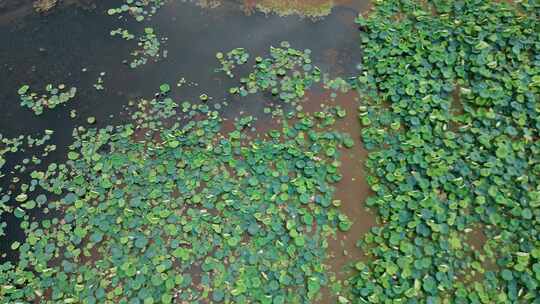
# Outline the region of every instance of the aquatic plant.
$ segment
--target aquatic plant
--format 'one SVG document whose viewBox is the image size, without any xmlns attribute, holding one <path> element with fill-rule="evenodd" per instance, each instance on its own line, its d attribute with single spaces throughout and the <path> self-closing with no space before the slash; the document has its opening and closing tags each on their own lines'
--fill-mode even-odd
<svg viewBox="0 0 540 304">
<path fill-rule="evenodd" d="M 158 9 L 162 7 L 167 1 L 163 0 L 125 0 L 124 3 L 120 7 L 108 9 L 107 14 L 112 16 L 120 14 L 127 13 L 135 18 L 136 21 L 141 22 L 151 17 L 156 13 Z"/>
<path fill-rule="evenodd" d="M 27 240 L 14 242 L 10 247 L 19 253 L 19 262 L 0 265 L 0 296 L 7 301 L 38 301 L 42 303 L 75 302 L 161 303 L 209 301 L 217 303 L 307 303 L 318 297 L 322 286 L 328 285 L 329 271 L 325 265 L 326 238 L 338 229 L 347 230 L 351 223 L 333 203 L 334 184 L 341 179 L 339 158 L 341 149 L 354 143 L 348 135 L 331 130 L 331 125 L 342 115 L 332 108 L 312 116 L 301 113 L 283 119 L 282 130 L 270 130 L 265 136 L 248 137 L 244 130 L 251 127 L 253 117 L 238 118 L 233 131 L 221 132 L 221 117 L 205 104 L 195 105 L 185 102 L 179 105 L 166 95 L 170 90 L 169 84 L 162 84 L 159 99 L 137 101 L 132 123 L 98 129 L 76 128 L 66 164 L 51 164 L 46 170 L 32 172 L 33 184 L 39 184 L 46 192 L 32 203 L 18 209 L 14 215 L 20 219 Z M 37 222 L 30 220 L 29 210 L 38 206 L 57 216 Z M 30 195 L 25 194 L 19 201 L 30 202 Z"/>
<path fill-rule="evenodd" d="M 34 138 L 32 135 L 22 135 L 12 138 L 4 137 L 0 132 L 0 170 L 3 168 L 7 161 L 8 154 L 13 154 L 21 152 L 23 153 L 32 148 L 40 147 L 50 140 L 54 131 L 46 129 L 41 137 Z M 46 157 L 52 151 L 56 149 L 55 145 L 50 144 L 46 145 L 40 157 Z M 32 156 L 32 162 L 36 163 L 40 163 L 40 161 L 36 156 Z M 25 171 L 24 167 L 19 164 L 15 167 L 21 171 Z M 0 173 L 0 178 L 4 177 L 7 171 L 2 170 Z M 26 164 L 29 163 L 30 159 L 25 158 L 22 163 Z"/>
<path fill-rule="evenodd" d="M 240 86 L 230 88 L 230 93 L 245 96 L 259 92 L 268 92 L 275 96 L 286 103 L 293 103 L 303 97 L 306 89 L 308 89 L 315 83 L 319 82 L 321 78 L 321 74 L 320 69 L 312 64 L 311 55 L 311 50 L 307 49 L 302 51 L 291 48 L 290 43 L 285 41 L 280 43 L 280 47 L 270 47 L 270 56 L 265 58 L 260 57 L 256 57 L 252 72 L 248 75 L 240 78 Z M 234 60 L 244 63 L 249 59 L 242 51 L 238 59 Z M 227 69 L 223 68 L 217 71 L 225 71 L 229 76 L 231 75 Z M 216 57 L 222 57 L 219 52 Z"/>
<path fill-rule="evenodd" d="M 137 36 L 138 49 L 135 50 L 130 54 L 135 58 L 129 62 L 129 67 L 134 68 L 146 64 L 150 58 L 156 60 L 167 56 L 167 51 L 165 50 L 161 51 L 161 46 L 168 38 L 158 36 L 155 32 L 154 28 L 150 27 L 145 27 L 143 33 Z M 160 7 L 164 5 L 167 1 L 163 0 L 145 0 L 141 1 L 125 0 L 125 4 L 117 8 L 112 8 L 107 11 L 107 15 L 114 15 L 128 13 L 136 18 L 136 20 L 140 22 L 154 15 Z M 127 41 L 135 39 L 136 35 L 131 33 L 129 30 L 120 27 L 110 31 L 110 36 L 118 36 Z"/>
<path fill-rule="evenodd" d="M 135 39 L 135 35 L 129 32 L 129 30 L 122 28 L 118 28 L 114 30 L 111 30 L 110 32 L 110 36 L 120 36 L 125 40 L 131 40 Z"/>
<path fill-rule="evenodd" d="M 43 158 L 48 156 L 49 153 L 56 150 L 56 145 L 52 144 L 46 144 L 51 138 L 54 132 L 51 130 L 45 130 L 41 136 L 35 137 L 31 135 L 22 135 L 12 138 L 5 137 L 0 133 L 0 179 L 11 177 L 9 185 L 6 190 L 0 187 L 0 215 L 3 219 L 0 223 L 0 236 L 4 236 L 7 225 L 4 214 L 16 213 L 20 214 L 20 207 L 24 208 L 32 205 L 33 201 L 27 201 L 27 191 L 34 191 L 36 184 L 21 184 L 21 180 L 18 175 L 27 171 L 26 170 L 40 164 Z M 12 156 L 21 156 L 25 156 L 20 161 L 14 162 Z M 8 204 L 13 198 L 17 203 L 15 206 Z M 1 252 L 0 257 L 5 258 L 5 252 Z"/>
<path fill-rule="evenodd" d="M 377 209 L 380 225 L 372 229 L 358 244 L 367 255 L 366 260 L 356 264 L 357 273 L 349 282 L 358 303 L 538 303 L 540 299 L 540 194 L 540 114 L 540 30 L 538 1 L 526 1 L 514 3 L 491 1 L 425 1 L 391 0 L 377 2 L 373 12 L 356 20 L 362 29 L 363 71 L 358 78 L 359 90 L 365 97 L 359 112 L 365 146 L 371 151 L 366 165 L 370 171 L 368 180 L 375 195 L 368 199 L 367 206 Z M 475 234 L 486 236 L 475 248 L 471 240 Z"/>
<path fill-rule="evenodd" d="M 59 105 L 69 101 L 75 97 L 77 90 L 74 86 L 68 90 L 64 84 L 61 84 L 56 87 L 49 83 L 45 88 L 46 94 L 39 94 L 34 92 L 30 92 L 30 85 L 22 85 L 18 90 L 18 94 L 20 97 L 20 105 L 29 108 L 37 115 L 42 114 L 44 109 L 53 109 Z"/>
<path fill-rule="evenodd" d="M 150 27 L 146 27 L 144 30 L 144 34 L 138 38 L 138 45 L 140 48 L 133 51 L 131 54 L 134 58 L 129 64 L 130 68 L 136 68 L 147 63 L 150 58 L 156 61 L 167 56 L 167 50 L 161 51 L 162 43 L 167 39 L 162 37 L 158 37 L 154 29 Z"/>
<path fill-rule="evenodd" d="M 219 61 L 222 67 L 216 70 L 216 72 L 224 71 L 230 78 L 234 78 L 232 71 L 237 65 L 242 65 L 246 63 L 249 59 L 249 53 L 243 48 L 236 48 L 224 54 L 221 52 L 216 53 L 216 57 Z"/>
</svg>

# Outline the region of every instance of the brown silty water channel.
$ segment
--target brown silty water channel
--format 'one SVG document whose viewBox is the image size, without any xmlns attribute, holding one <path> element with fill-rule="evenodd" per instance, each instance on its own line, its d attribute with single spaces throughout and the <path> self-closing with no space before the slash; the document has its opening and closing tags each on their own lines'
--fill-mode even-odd
<svg viewBox="0 0 540 304">
<path fill-rule="evenodd" d="M 0 133 L 8 137 L 23 134 L 38 134 L 45 129 L 54 130 L 53 142 L 58 148 L 41 165 L 29 166 L 28 171 L 43 168 L 50 162 L 63 162 L 72 137 L 72 128 L 86 124 L 86 117 L 93 116 L 97 118 L 97 127 L 122 123 L 128 119 L 122 112 L 129 101 L 142 97 L 151 98 L 161 83 L 171 83 L 175 100 L 197 100 L 200 94 L 205 93 L 212 97 L 209 103 L 229 102 L 220 110 L 229 123 L 240 114 L 253 115 L 259 119 L 256 125 L 258 133 L 275 127 L 275 121 L 262 110 L 276 100 L 261 94 L 244 98 L 228 95 L 227 90 L 236 83 L 224 75 L 213 73 L 218 64 L 214 53 L 240 47 L 245 48 L 254 56 L 267 54 L 270 46 L 286 40 L 296 49 L 312 49 L 313 62 L 333 77 L 340 76 L 344 77 L 355 76 L 362 52 L 358 47 L 358 31 L 354 23 L 355 16 L 369 8 L 369 1 L 326 1 L 177 1 L 171 0 L 146 24 L 107 16 L 106 9 L 120 6 L 122 1 L 69 1 L 61 2 L 46 15 L 34 13 L 33 1 L 24 1 L 0 11 L 0 69 L 3 75 L 0 84 Z M 305 113 L 320 110 L 321 104 L 339 105 L 347 111 L 347 116 L 335 125 L 339 130 L 350 134 L 356 142 L 354 147 L 343 152 L 341 160 L 343 179 L 336 186 L 336 199 L 341 200 L 341 209 L 353 222 L 352 229 L 329 240 L 328 264 L 339 280 L 347 278 L 346 265 L 363 258 L 361 249 L 356 248 L 356 241 L 375 224 L 375 216 L 364 208 L 365 197 L 370 196 L 363 165 L 368 153 L 362 148 L 357 113 L 360 97 L 354 91 L 331 98 L 328 91 L 314 89 L 308 92 L 302 103 Z M 151 26 L 168 39 L 164 46 L 168 51 L 168 57 L 157 62 L 150 62 L 134 71 L 121 62 L 129 58 L 135 44 L 109 36 L 109 31 L 121 27 L 141 32 L 145 26 Z M 48 83 L 63 83 L 80 88 L 75 100 L 37 117 L 30 111 L 19 106 L 17 90 L 23 83 L 41 89 Z M 8 218 L 7 236 L 1 236 L 2 260 L 15 260 L 18 256 L 8 247 L 12 242 L 24 238 L 16 219 Z M 105 91 L 96 91 L 93 86 L 100 72 L 105 72 L 104 81 Z M 10 179 L 15 173 L 7 172 L 6 177 L 0 180 L 0 187 L 7 189 L 12 187 Z M 23 155 L 9 158 L 5 168 L 10 168 L 21 161 Z M 319 303 L 336 302 L 325 294 Z M 188 83 L 180 87 L 174 85 L 183 77 Z M 71 110 L 77 110 L 77 118 L 71 119 L 69 115 Z M 37 211 L 33 216 L 37 218 L 45 216 Z M 306 9 L 313 13 L 301 16 Z M 246 70 L 239 69 L 238 74 L 243 74 Z"/>
<path fill-rule="evenodd" d="M 336 274 L 336 280 L 342 282 L 351 276 L 353 263 L 366 259 L 362 251 L 356 245 L 357 241 L 376 224 L 374 213 L 364 207 L 365 199 L 372 194 L 365 178 L 366 174 L 364 164 L 368 154 L 361 144 L 361 130 L 358 118 L 358 107 L 360 103 L 360 97 L 356 91 L 352 90 L 346 93 L 337 93 L 336 97 L 332 97 L 330 92 L 325 90 L 311 90 L 306 96 L 303 103 L 304 111 L 309 112 L 320 111 L 323 106 L 339 106 L 345 110 L 347 114 L 344 118 L 337 120 L 335 126 L 336 130 L 348 133 L 355 141 L 355 145 L 352 149 L 343 150 L 340 159 L 343 178 L 336 186 L 335 199 L 341 202 L 340 210 L 354 221 L 348 232 L 338 232 L 336 236 L 328 239 L 328 251 L 327 264 L 330 268 L 331 272 Z M 336 303 L 337 301 L 328 288 L 324 288 L 319 303 Z"/>
</svg>

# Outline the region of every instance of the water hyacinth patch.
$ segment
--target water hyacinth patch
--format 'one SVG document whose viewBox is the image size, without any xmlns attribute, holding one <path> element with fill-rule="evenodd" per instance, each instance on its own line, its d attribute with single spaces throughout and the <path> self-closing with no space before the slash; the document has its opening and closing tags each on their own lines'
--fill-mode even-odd
<svg viewBox="0 0 540 304">
<path fill-rule="evenodd" d="M 370 173 L 368 180 L 375 195 L 367 200 L 367 205 L 377 209 L 381 225 L 372 229 L 360 242 L 360 247 L 369 255 L 365 262 L 356 264 L 357 274 L 350 279 L 352 294 L 362 303 L 540 303 L 540 243 L 538 236 L 540 229 L 540 157 L 539 130 L 540 88 L 537 81 L 540 77 L 538 3 L 533 1 L 514 3 L 487 1 L 424 2 L 392 0 L 377 3 L 370 16 L 357 18 L 362 30 L 363 70 L 358 79 L 358 87 L 365 97 L 359 112 L 365 146 L 371 151 L 367 163 Z M 473 246 L 473 235 L 485 235 L 485 240 L 476 236 L 479 245 Z"/>
<path fill-rule="evenodd" d="M 332 130 L 330 123 L 338 119 L 336 111 L 319 112 L 314 117 L 299 112 L 296 117 L 285 118 L 281 130 L 271 130 L 265 137 L 248 137 L 242 130 L 252 119 L 240 119 L 235 129 L 228 132 L 221 131 L 221 117 L 205 105 L 177 104 L 171 98 L 164 96 L 158 99 L 137 101 L 132 123 L 100 129 L 76 128 L 66 164 L 51 164 L 46 171 L 32 176 L 45 191 L 56 194 L 46 201 L 49 209 L 59 216 L 35 224 L 23 212 L 21 225 L 27 236 L 26 241 L 11 243 L 11 248 L 19 252 L 20 258 L 17 264 L 2 264 L 0 297 L 12 302 L 38 300 L 43 303 L 74 302 L 162 303 L 187 302 L 241 303 L 255 301 L 261 303 L 305 303 L 315 300 L 329 280 L 329 270 L 324 264 L 327 237 L 348 226 L 348 221 L 332 203 L 335 183 L 341 180 L 339 154 L 349 136 Z M 159 89 L 165 95 L 171 88 L 164 85 Z"/>
<path fill-rule="evenodd" d="M 65 85 L 61 84 L 56 87 L 49 83 L 45 88 L 46 93 L 44 94 L 35 93 L 30 91 L 30 85 L 22 85 L 18 90 L 18 94 L 20 98 L 20 105 L 29 108 L 37 115 L 42 114 L 45 109 L 53 109 L 59 105 L 69 101 L 75 97 L 77 89 L 74 87 L 67 89 Z"/>
</svg>

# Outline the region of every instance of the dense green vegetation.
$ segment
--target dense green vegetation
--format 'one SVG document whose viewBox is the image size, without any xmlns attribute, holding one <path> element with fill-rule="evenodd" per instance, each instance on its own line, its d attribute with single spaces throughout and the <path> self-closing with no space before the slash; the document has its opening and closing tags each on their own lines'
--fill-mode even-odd
<svg viewBox="0 0 540 304">
<path fill-rule="evenodd" d="M 15 301 L 36 299 L 53 303 L 100 303 L 113 300 L 120 303 L 168 303 L 178 299 L 192 303 L 206 299 L 216 302 L 306 303 L 315 298 L 329 279 L 324 263 L 326 240 L 338 228 L 347 229 L 349 221 L 333 204 L 334 183 L 340 180 L 339 147 L 352 145 L 349 136 L 328 130 L 337 118 L 336 110 L 331 108 L 312 117 L 299 113 L 292 123 L 284 122 L 282 130 L 271 130 L 266 137 L 249 138 L 241 131 L 251 126 L 252 117 L 238 119 L 234 132 L 220 133 L 220 115 L 204 105 L 199 106 L 183 103 L 181 108 L 170 98 L 139 102 L 131 124 L 100 129 L 78 129 L 66 164 L 51 164 L 46 172 L 33 171 L 32 177 L 48 194 L 49 199 L 42 195 L 30 204 L 17 209 L 16 216 L 21 218 L 27 239 L 24 243 L 14 242 L 11 247 L 21 253 L 18 264 L 5 263 L 2 267 L 2 296 L 4 300 Z M 37 222 L 30 221 L 27 211 L 35 207 L 43 207 L 63 217 Z"/>
<path fill-rule="evenodd" d="M 503 3 L 485 0 L 453 1 L 378 0 L 370 14 L 357 20 L 361 30 L 362 70 L 352 83 L 339 77 L 332 79 L 312 63 L 311 50 L 295 50 L 287 41 L 271 48 L 268 57 L 252 57 L 243 47 L 215 54 L 221 66 L 215 70 L 235 79 L 236 68 L 253 60 L 252 68 L 228 92 L 246 99 L 258 92 L 276 100 L 264 112 L 281 121 L 281 128 L 257 135 L 254 116 L 239 116 L 228 130 L 219 110 L 227 106 L 202 93 L 196 103 L 173 101 L 171 85 L 163 83 L 153 99 L 131 102 L 129 122 L 100 128 L 75 128 L 65 163 L 52 163 L 44 170 L 35 170 L 16 189 L 1 189 L 0 214 L 10 213 L 17 218 L 26 239 L 13 242 L 10 248 L 18 254 L 18 260 L 0 264 L 0 300 L 7 303 L 312 303 L 320 300 L 323 287 L 333 287 L 330 292 L 339 303 L 540 303 L 540 53 L 540 4 L 535 2 Z M 303 113 L 301 102 L 307 90 L 319 82 L 333 99 L 339 91 L 357 90 L 362 100 L 358 107 L 364 145 L 369 151 L 367 180 L 374 193 L 365 204 L 377 211 L 378 223 L 357 244 L 366 257 L 361 261 L 350 261 L 354 268 L 345 284 L 340 284 L 328 265 L 328 238 L 351 228 L 352 220 L 340 211 L 341 202 L 334 199 L 335 188 L 341 179 L 341 150 L 354 147 L 354 138 L 335 130 L 334 123 L 348 114 L 339 106 L 324 106 L 322 112 Z M 26 173 L 28 163 L 37 164 L 57 146 L 45 144 L 54 132 L 47 130 L 41 138 L 26 137 L 0 138 L 0 170 L 10 154 L 39 146 L 38 153 L 13 167 L 18 174 Z M 146 23 L 140 36 L 120 27 L 109 34 L 137 42 L 140 48 L 132 53 L 131 69 L 167 55 L 160 49 L 164 40 Z M 22 105 L 39 114 L 75 97 L 76 88 L 46 86 L 47 94 L 32 93 L 26 84 L 18 90 Z M 128 14 L 140 22 L 147 21 L 166 2 L 161 0 L 140 1 L 128 0 L 120 7 L 106 11 L 119 19 Z M 93 88 L 103 90 L 103 71 Z M 0 236 L 6 233 L 6 223 L 1 222 Z M 46 217 L 35 220 L 36 210 Z M 85 122 L 96 125 L 95 116 Z"/>
<path fill-rule="evenodd" d="M 350 281 L 358 303 L 540 303 L 540 183 L 540 145 L 538 141 L 540 126 L 540 6 L 535 0 L 512 4 L 491 1 L 379 1 L 371 14 L 357 20 L 362 29 L 363 73 L 359 78 L 360 92 L 367 95 L 367 104 L 361 107 L 364 145 L 372 151 L 366 164 L 372 173 L 368 179 L 375 194 L 366 204 L 377 209 L 380 222 L 360 243 L 360 248 L 370 253 L 367 260 L 356 265 L 359 273 Z M 474 232 L 486 235 L 486 241 L 475 248 L 471 246 L 471 236 Z"/>
</svg>

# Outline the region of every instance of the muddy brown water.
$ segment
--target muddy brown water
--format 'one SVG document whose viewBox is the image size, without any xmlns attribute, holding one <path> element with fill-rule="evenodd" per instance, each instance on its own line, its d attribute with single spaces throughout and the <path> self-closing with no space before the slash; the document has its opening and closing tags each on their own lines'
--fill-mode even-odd
<svg viewBox="0 0 540 304">
<path fill-rule="evenodd" d="M 307 92 L 302 105 L 305 112 L 312 112 L 319 111 L 325 106 L 339 106 L 345 110 L 347 114 L 344 118 L 336 119 L 335 129 L 349 134 L 355 141 L 355 146 L 350 149 L 343 149 L 340 156 L 342 179 L 336 185 L 335 199 L 341 201 L 340 210 L 354 221 L 349 231 L 345 232 L 338 232 L 336 236 L 328 238 L 328 255 L 326 263 L 330 268 L 331 272 L 336 274 L 336 280 L 342 282 L 351 276 L 353 266 L 357 261 L 366 259 L 363 253 L 356 245 L 358 240 L 376 224 L 375 215 L 372 211 L 366 209 L 364 205 L 366 198 L 372 194 L 365 178 L 366 174 L 364 164 L 368 154 L 361 144 L 361 131 L 358 118 L 358 107 L 360 103 L 360 97 L 356 91 L 352 90 L 346 93 L 337 93 L 336 97 L 331 97 L 331 91 L 314 89 Z M 322 297 L 318 303 L 336 303 L 337 300 L 327 287 L 322 290 Z"/>
<path fill-rule="evenodd" d="M 258 117 L 259 131 L 275 127 L 269 115 L 263 113 L 263 108 L 274 101 L 269 96 L 257 95 L 243 98 L 230 96 L 227 92 L 234 81 L 214 71 L 218 64 L 214 53 L 244 46 L 253 56 L 267 54 L 270 46 L 286 40 L 295 48 L 312 50 L 313 62 L 332 76 L 354 76 L 361 57 L 358 40 L 359 34 L 353 20 L 361 12 L 369 8 L 369 3 L 363 0 L 332 1 L 331 15 L 315 20 L 293 14 L 285 17 L 272 13 L 266 14 L 256 10 L 247 15 L 242 8 L 243 1 L 220 1 L 220 5 L 210 9 L 190 2 L 172 0 L 149 21 L 142 24 L 127 18 L 120 19 L 106 15 L 107 8 L 120 6 L 123 1 L 97 1 L 89 5 L 62 5 L 45 16 L 28 12 L 28 0 L 16 7 L 15 11 L 0 11 L 0 128 L 0 133 L 8 137 L 24 134 L 38 135 L 45 129 L 55 130 L 52 141 L 58 148 L 38 166 L 29 166 L 27 173 L 44 167 L 51 162 L 64 162 L 68 145 L 72 142 L 72 128 L 86 124 L 87 117 L 95 115 L 97 128 L 126 122 L 129 118 L 123 113 L 128 101 L 142 97 L 151 98 L 162 83 L 171 83 L 175 100 L 197 100 L 200 94 L 205 93 L 212 97 L 210 103 L 227 101 L 229 105 L 220 109 L 229 123 L 241 113 Z M 364 200 L 370 193 L 364 178 L 365 173 L 363 163 L 367 155 L 360 142 L 360 128 L 356 112 L 360 97 L 354 92 L 339 94 L 334 100 L 323 90 L 311 90 L 302 103 L 306 112 L 319 110 L 321 104 L 338 104 L 347 110 L 348 116 L 336 124 L 340 131 L 348 132 L 356 141 L 355 147 L 345 152 L 341 158 L 343 178 L 337 185 L 336 199 L 342 200 L 342 211 L 355 222 L 350 230 L 329 240 L 329 257 L 327 262 L 340 280 L 346 278 L 347 272 L 342 270 L 347 264 L 362 258 L 362 252 L 356 246 L 356 241 L 375 224 L 374 215 L 364 209 Z M 109 31 L 121 27 L 140 33 L 148 25 L 169 39 L 163 47 L 168 50 L 168 57 L 158 62 L 152 62 L 133 70 L 121 62 L 128 59 L 135 43 L 109 36 Z M 76 86 L 78 90 L 76 99 L 36 117 L 29 109 L 20 107 L 17 89 L 24 83 L 39 91 L 49 83 Z M 9 249 L 11 242 L 25 238 L 16 219 L 3 215 L 3 221 L 8 221 L 7 236 L 0 236 L 2 260 L 15 260 L 18 256 Z M 8 170 L 25 156 L 20 153 L 7 159 L 5 178 L 0 179 L 0 188 L 9 189 L 12 175 Z M 99 92 L 92 87 L 101 72 L 107 72 L 103 78 L 105 90 Z M 179 88 L 175 85 L 183 76 L 188 83 Z M 78 118 L 72 119 L 69 114 L 75 108 Z M 330 298 L 324 297 L 321 303 L 330 303 Z M 39 212 L 32 215 L 39 218 L 45 216 Z M 236 74 L 243 74 L 244 70 L 240 69 Z"/>
</svg>

